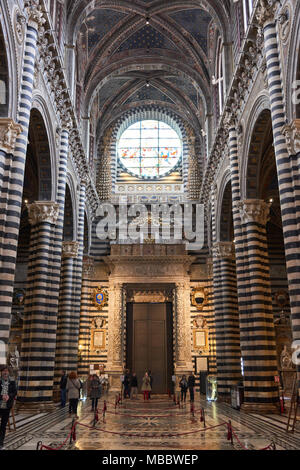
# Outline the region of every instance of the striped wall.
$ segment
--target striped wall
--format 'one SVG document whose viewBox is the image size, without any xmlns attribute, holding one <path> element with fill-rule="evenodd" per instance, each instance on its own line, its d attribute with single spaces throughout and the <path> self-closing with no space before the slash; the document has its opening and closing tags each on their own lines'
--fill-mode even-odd
<svg viewBox="0 0 300 470">
<path fill-rule="evenodd" d="M 289 155 L 287 148 L 286 141 L 282 133 L 282 129 L 285 124 L 284 98 L 281 71 L 276 24 L 274 20 L 266 23 L 263 30 L 265 43 L 264 46 L 266 58 L 268 82 L 271 106 L 271 113 L 273 130 L 274 146 L 277 168 L 281 209 L 283 227 L 287 273 L 289 288 L 293 337 L 295 340 L 300 338 L 300 244 L 299 221 L 299 206 L 298 202 L 299 196 L 299 155 Z M 298 370 L 298 378 L 300 378 L 300 370 Z"/>
<path fill-rule="evenodd" d="M 0 234 L 1 240 L 0 253 L 0 340 L 8 343 L 11 317 L 11 309 L 17 250 L 22 198 L 27 143 L 32 99 L 34 68 L 36 55 L 37 35 L 37 30 L 28 24 L 26 31 L 20 91 L 19 107 L 18 112 L 17 123 L 22 126 L 22 133 L 17 137 L 13 156 L 1 151 L 0 156 L 1 179 L 0 200 Z"/>
</svg>

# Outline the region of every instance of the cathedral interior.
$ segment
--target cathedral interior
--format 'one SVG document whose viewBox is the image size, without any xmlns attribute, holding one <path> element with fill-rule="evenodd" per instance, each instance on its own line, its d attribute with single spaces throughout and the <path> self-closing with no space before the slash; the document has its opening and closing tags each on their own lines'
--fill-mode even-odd
<svg viewBox="0 0 300 470">
<path fill-rule="evenodd" d="M 17 386 L 3 448 L 33 450 L 41 440 L 47 448 L 58 448 L 68 434 L 72 420 L 67 407 L 61 407 L 61 374 L 75 372 L 81 381 L 76 439 L 62 448 L 77 449 L 221 449 L 300 448 L 299 416 L 300 274 L 300 6 L 299 0 L 0 0 L 0 364 L 9 368 L 10 378 Z M 103 380 L 99 402 L 99 422 L 88 428 L 92 418 L 87 382 L 94 373 Z M 135 372 L 138 380 L 138 400 L 124 399 L 124 377 Z M 182 400 L 182 376 L 195 376 L 195 399 Z M 151 371 L 151 400 L 144 402 L 142 383 L 146 371 Z M 227 440 L 224 425 L 229 419 L 239 439 Z M 199 432 L 205 412 L 207 430 Z"/>
</svg>

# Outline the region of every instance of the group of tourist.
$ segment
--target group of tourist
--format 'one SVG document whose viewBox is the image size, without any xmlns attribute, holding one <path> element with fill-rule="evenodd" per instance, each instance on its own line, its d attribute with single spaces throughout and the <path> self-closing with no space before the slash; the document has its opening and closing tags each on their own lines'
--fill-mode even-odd
<svg viewBox="0 0 300 470">
<path fill-rule="evenodd" d="M 78 378 L 76 372 L 71 372 L 68 376 L 65 371 L 62 371 L 60 383 L 61 397 L 61 407 L 65 407 L 67 399 L 68 397 L 69 403 L 69 412 L 70 414 L 74 413 L 77 417 L 77 409 L 81 391 L 85 386 L 86 388 L 85 392 L 87 396 L 91 399 L 92 405 L 91 411 L 95 411 L 97 408 L 99 398 L 101 397 L 104 385 L 105 379 L 102 375 L 99 377 L 96 373 L 89 376 L 88 380 L 84 383 Z"/>
<path fill-rule="evenodd" d="M 188 380 L 184 374 L 179 382 L 179 386 L 181 390 L 181 401 L 186 402 L 187 390 L 189 390 L 190 397 L 190 401 L 194 403 L 194 397 L 195 381 L 195 377 L 193 373 L 192 371 L 188 378 Z"/>
<path fill-rule="evenodd" d="M 122 382 L 124 399 L 128 398 L 132 399 L 137 398 L 138 392 L 138 379 L 136 374 L 134 371 L 131 376 L 129 369 L 126 369 L 123 376 Z M 144 393 L 144 400 L 148 400 L 151 398 L 151 394 L 153 382 L 153 377 L 150 370 L 146 371 L 142 381 L 141 391 Z"/>
</svg>

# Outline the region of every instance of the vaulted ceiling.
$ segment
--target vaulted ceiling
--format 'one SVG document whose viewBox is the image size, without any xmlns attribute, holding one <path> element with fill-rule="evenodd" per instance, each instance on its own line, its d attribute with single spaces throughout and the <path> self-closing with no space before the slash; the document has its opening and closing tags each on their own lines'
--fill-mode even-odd
<svg viewBox="0 0 300 470">
<path fill-rule="evenodd" d="M 147 105 L 159 105 L 171 110 L 190 122 L 198 132 L 203 127 L 206 114 L 211 112 L 212 91 L 211 77 L 214 73 L 214 58 L 217 36 L 221 35 L 225 41 L 229 41 L 230 1 L 210 0 L 192 0 L 188 1 L 170 0 L 136 0 L 132 1 L 86 0 L 68 1 L 68 43 L 76 45 L 77 55 L 77 83 L 81 89 L 81 116 L 96 115 L 96 125 L 100 133 L 124 112 L 136 106 Z"/>
</svg>

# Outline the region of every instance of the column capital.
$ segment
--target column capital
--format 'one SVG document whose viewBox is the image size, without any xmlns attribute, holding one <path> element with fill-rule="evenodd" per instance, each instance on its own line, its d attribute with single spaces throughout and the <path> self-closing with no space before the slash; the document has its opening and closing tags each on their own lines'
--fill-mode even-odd
<svg viewBox="0 0 300 470">
<path fill-rule="evenodd" d="M 66 241 L 62 243 L 62 257 L 65 258 L 77 258 L 78 254 L 79 246 L 79 242 L 75 241 Z"/>
<path fill-rule="evenodd" d="M 285 136 L 289 155 L 295 155 L 300 152 L 300 119 L 294 119 L 290 124 L 286 125 L 283 126 L 282 130 L 282 134 Z"/>
<path fill-rule="evenodd" d="M 25 8 L 27 13 L 28 21 L 28 25 L 38 30 L 46 21 L 44 17 L 44 13 L 43 13 L 41 5 L 39 4 L 39 0 L 29 0 L 25 1 Z"/>
<path fill-rule="evenodd" d="M 215 242 L 213 248 L 213 254 L 215 258 L 219 258 L 223 259 L 227 258 L 231 259 L 234 258 L 235 251 L 234 248 L 234 243 L 232 242 Z"/>
<path fill-rule="evenodd" d="M 277 12 L 278 7 L 280 7 L 280 1 L 278 0 L 259 0 L 256 13 L 256 18 L 259 25 L 259 26 L 263 27 L 267 25 L 268 23 L 275 22 L 276 10 Z"/>
<path fill-rule="evenodd" d="M 55 225 L 59 214 L 59 204 L 55 202 L 51 201 L 38 201 L 28 205 L 29 221 L 32 226 L 33 226 L 39 223 L 47 223 Z"/>
<path fill-rule="evenodd" d="M 251 223 L 256 223 L 261 225 L 265 225 L 269 219 L 269 215 L 271 204 L 264 201 L 265 200 L 253 199 L 247 199 L 237 203 L 237 206 L 240 211 L 241 220 L 242 224 Z"/>
<path fill-rule="evenodd" d="M 7 153 L 14 153 L 16 139 L 23 129 L 22 126 L 14 122 L 14 120 L 10 118 L 0 118 L 0 148 Z"/>
</svg>

